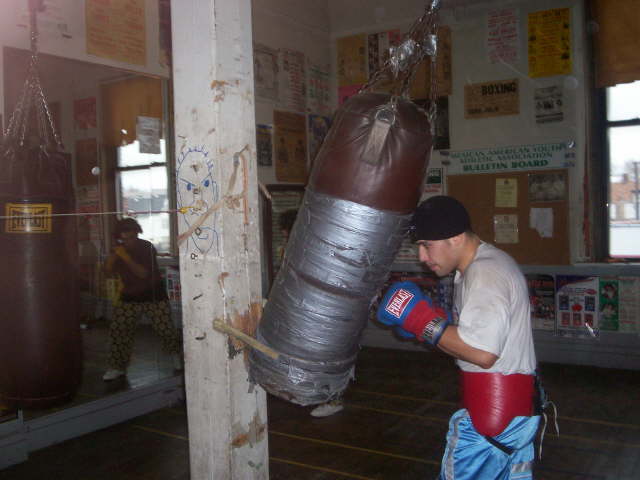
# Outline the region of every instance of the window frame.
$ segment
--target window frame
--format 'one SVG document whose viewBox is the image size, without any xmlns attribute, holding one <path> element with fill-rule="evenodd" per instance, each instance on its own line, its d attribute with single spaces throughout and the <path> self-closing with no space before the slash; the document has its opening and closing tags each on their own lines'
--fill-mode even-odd
<svg viewBox="0 0 640 480">
<path fill-rule="evenodd" d="M 165 140 L 165 162 L 151 162 L 140 165 L 121 167 L 118 161 L 118 153 L 116 148 L 115 166 L 113 172 L 114 198 L 116 210 L 124 215 L 128 212 L 123 211 L 122 188 L 120 175 L 122 172 L 148 170 L 150 172 L 152 168 L 165 167 L 167 179 L 167 188 L 169 227 L 169 250 L 158 251 L 158 256 L 169 256 L 176 257 L 178 253 L 178 247 L 176 242 L 177 222 L 176 215 L 172 213 L 176 210 L 175 180 L 175 154 L 173 134 L 173 116 L 172 93 L 170 79 L 161 79 L 163 112 L 161 120 L 161 138 Z"/>
<path fill-rule="evenodd" d="M 595 188 L 601 193 L 600 198 L 594 194 L 595 205 L 599 205 L 603 207 L 597 210 L 596 229 L 599 233 L 596 238 L 596 251 L 598 259 L 607 262 L 640 262 L 640 250 L 637 256 L 611 256 L 610 233 L 611 190 L 610 183 L 611 164 L 609 135 L 610 129 L 633 126 L 640 126 L 640 115 L 634 119 L 618 120 L 608 120 L 608 87 L 596 88 L 594 107 L 595 119 L 595 127 L 599 133 L 597 137 L 598 144 L 594 146 L 594 158 L 601 158 L 603 162 L 595 162 L 594 175 L 596 179 Z"/>
</svg>

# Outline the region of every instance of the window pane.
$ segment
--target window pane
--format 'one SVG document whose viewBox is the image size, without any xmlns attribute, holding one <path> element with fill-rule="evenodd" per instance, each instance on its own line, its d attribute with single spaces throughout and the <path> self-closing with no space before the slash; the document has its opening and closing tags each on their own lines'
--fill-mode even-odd
<svg viewBox="0 0 640 480">
<path fill-rule="evenodd" d="M 607 119 L 611 121 L 616 121 L 634 119 L 640 117 L 638 109 L 638 105 L 640 105 L 640 80 L 632 83 L 617 85 L 613 87 L 607 88 Z"/>
<path fill-rule="evenodd" d="M 136 212 L 136 218 L 144 230 L 141 237 L 152 242 L 159 252 L 168 252 L 170 248 L 169 214 L 157 211 L 167 211 L 169 207 L 169 201 L 167 193 L 167 175 L 165 166 L 118 172 L 120 191 L 120 210 Z M 145 214 L 141 212 L 150 212 Z"/>
<path fill-rule="evenodd" d="M 640 126 L 632 126 L 630 127 L 618 127 L 609 129 L 609 152 L 610 164 L 609 197 L 610 227 L 609 232 L 610 256 L 615 257 L 640 257 L 640 212 L 638 208 L 639 197 L 640 151 L 638 147 L 638 140 L 640 136 Z"/>
<path fill-rule="evenodd" d="M 131 167 L 147 165 L 154 163 L 165 163 L 165 140 L 160 138 L 160 154 L 140 153 L 140 143 L 136 140 L 130 144 L 122 146 L 118 148 L 118 167 Z"/>
</svg>

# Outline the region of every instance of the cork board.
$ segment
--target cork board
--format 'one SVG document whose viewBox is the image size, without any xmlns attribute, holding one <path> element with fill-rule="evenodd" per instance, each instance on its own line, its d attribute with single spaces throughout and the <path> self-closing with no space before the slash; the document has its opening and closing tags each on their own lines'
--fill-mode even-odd
<svg viewBox="0 0 640 480">
<path fill-rule="evenodd" d="M 491 243 L 510 254 L 520 264 L 536 264 L 553 265 L 570 264 L 569 237 L 568 200 L 569 196 L 566 169 L 554 170 L 519 172 L 503 172 L 491 174 L 453 175 L 448 176 L 447 181 L 448 194 L 462 202 L 471 216 L 472 227 L 482 240 Z M 517 219 L 517 243 L 504 243 L 496 242 L 496 228 L 493 223 L 497 216 L 506 216 L 501 218 Z M 549 238 L 542 236 L 538 229 L 530 227 L 531 208 L 550 209 L 553 215 L 552 234 Z M 506 203 L 503 197 L 496 200 L 496 180 L 509 179 L 515 186 L 511 206 L 495 206 Z M 564 190 L 560 193 L 539 193 L 542 185 L 546 190 L 546 178 L 553 179 L 557 183 L 564 182 Z"/>
</svg>

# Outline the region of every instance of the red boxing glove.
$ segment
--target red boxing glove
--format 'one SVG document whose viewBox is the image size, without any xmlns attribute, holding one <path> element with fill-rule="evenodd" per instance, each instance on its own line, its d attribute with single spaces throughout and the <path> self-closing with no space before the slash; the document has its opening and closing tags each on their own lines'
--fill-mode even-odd
<svg viewBox="0 0 640 480">
<path fill-rule="evenodd" d="M 423 300 L 419 301 L 413 308 L 405 319 L 402 325 L 403 329 L 414 334 L 419 341 L 426 341 L 432 345 L 436 346 L 445 330 L 451 322 L 451 317 L 450 313 L 441 308 L 433 306 L 430 299 L 425 296 Z"/>
</svg>

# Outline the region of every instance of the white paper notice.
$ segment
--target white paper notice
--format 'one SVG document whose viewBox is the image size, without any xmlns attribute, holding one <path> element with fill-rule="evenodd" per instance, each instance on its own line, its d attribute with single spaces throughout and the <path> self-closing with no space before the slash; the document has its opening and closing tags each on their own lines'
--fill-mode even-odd
<svg viewBox="0 0 640 480">
<path fill-rule="evenodd" d="M 551 238 L 553 235 L 553 208 L 531 208 L 530 213 L 530 227 L 537 230 L 541 237 L 546 238 Z"/>
</svg>

